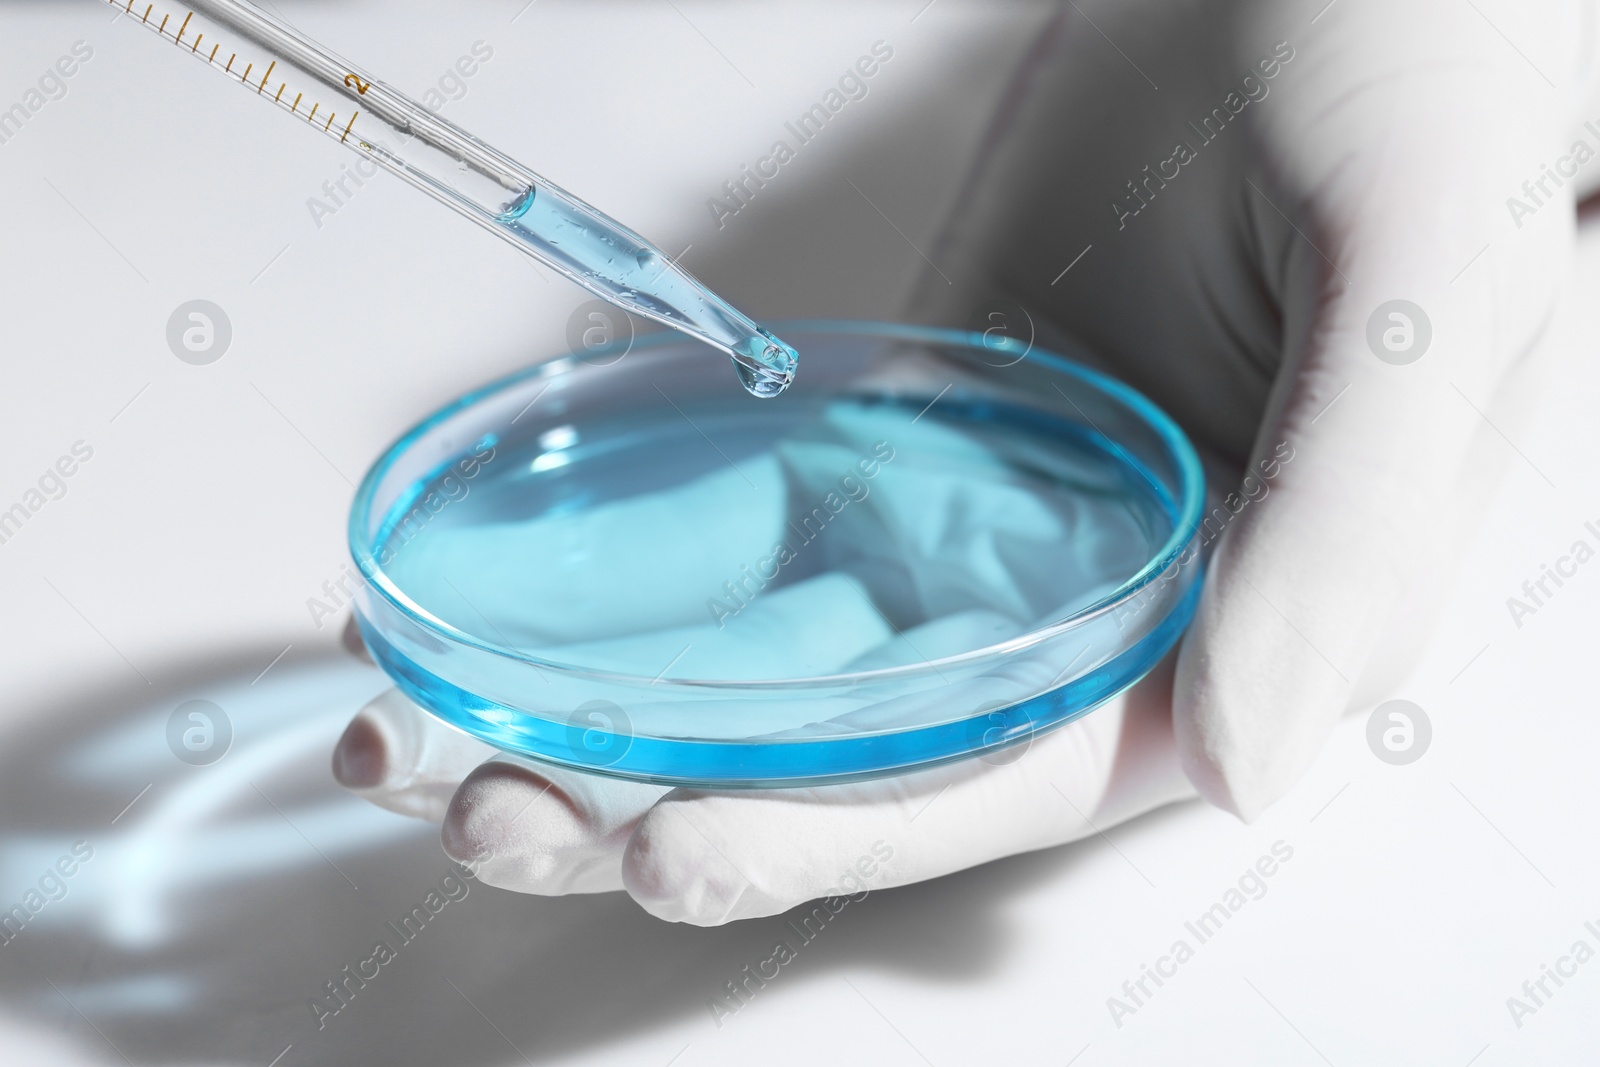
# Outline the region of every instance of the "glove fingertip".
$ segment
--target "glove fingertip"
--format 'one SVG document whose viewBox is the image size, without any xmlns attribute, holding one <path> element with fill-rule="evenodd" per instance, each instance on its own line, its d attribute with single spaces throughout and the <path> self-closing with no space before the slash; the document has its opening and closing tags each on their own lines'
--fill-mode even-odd
<svg viewBox="0 0 1600 1067">
<path fill-rule="evenodd" d="M 745 891 L 755 888 L 691 821 L 692 817 L 680 809 L 687 801 L 668 798 L 646 814 L 630 839 L 623 855 L 622 880 L 624 888 L 645 911 L 662 920 L 700 926 L 717 926 L 743 916 L 735 914 Z"/>
<path fill-rule="evenodd" d="M 341 785 L 352 790 L 374 789 L 384 781 L 388 762 L 389 746 L 382 730 L 368 714 L 362 712 L 352 719 L 334 749 L 332 757 L 332 774 Z"/>
<path fill-rule="evenodd" d="M 1218 625 L 1203 625 L 1194 629 L 1184 643 L 1175 680 L 1173 726 L 1181 764 L 1191 783 L 1207 802 L 1251 824 L 1291 789 L 1322 748 L 1346 700 L 1347 686 L 1325 676 L 1330 667 L 1306 653 L 1302 638 L 1292 632 L 1287 638 L 1258 627 L 1251 641 L 1240 642 L 1240 630 Z M 1219 656 L 1208 647 L 1219 640 L 1226 647 L 1256 647 L 1259 657 Z M 1258 605 L 1233 599 L 1228 622 L 1253 614 Z"/>
</svg>

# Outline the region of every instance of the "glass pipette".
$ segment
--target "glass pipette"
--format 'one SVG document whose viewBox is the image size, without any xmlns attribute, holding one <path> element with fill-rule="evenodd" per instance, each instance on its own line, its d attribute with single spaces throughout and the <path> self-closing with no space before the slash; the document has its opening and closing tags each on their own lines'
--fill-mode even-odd
<svg viewBox="0 0 1600 1067">
<path fill-rule="evenodd" d="M 326 49 L 245 0 L 188 0 L 182 3 L 141 0 L 106 0 L 107 4 L 318 131 L 336 139 L 615 306 L 689 334 L 729 354 L 746 389 L 758 397 L 776 396 L 793 380 L 798 353 L 721 299 L 638 234 Z"/>
</svg>

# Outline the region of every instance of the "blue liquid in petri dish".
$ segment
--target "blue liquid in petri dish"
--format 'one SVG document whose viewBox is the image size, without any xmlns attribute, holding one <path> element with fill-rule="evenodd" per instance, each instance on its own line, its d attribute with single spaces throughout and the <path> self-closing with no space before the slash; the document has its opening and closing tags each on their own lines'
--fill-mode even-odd
<svg viewBox="0 0 1600 1067">
<path fill-rule="evenodd" d="M 1042 349 L 997 351 L 980 335 L 870 323 L 795 323 L 782 329 L 808 354 L 810 372 L 771 405 L 735 393 L 700 344 L 661 334 L 597 359 L 561 359 L 490 385 L 446 407 L 400 439 L 368 472 L 351 511 L 351 550 L 369 581 L 357 594 L 357 619 L 372 655 L 402 691 L 442 720 L 512 753 L 617 778 L 710 787 L 770 787 L 861 780 L 1021 746 L 1037 733 L 1079 718 L 1138 679 L 1179 639 L 1201 588 L 1197 530 L 1205 488 L 1196 456 L 1172 421 L 1127 387 Z"/>
<path fill-rule="evenodd" d="M 664 406 L 649 420 L 633 417 L 554 429 L 519 450 L 500 445 L 405 495 L 382 538 L 392 578 L 423 610 L 475 638 L 546 661 L 654 679 L 800 679 L 925 663 L 1012 639 L 1106 597 L 1146 565 L 1171 531 L 1170 506 L 1115 453 L 1100 447 L 1076 424 L 997 405 L 858 398 L 775 408 L 736 403 L 693 411 Z M 430 497 L 438 511 L 413 505 Z"/>
</svg>

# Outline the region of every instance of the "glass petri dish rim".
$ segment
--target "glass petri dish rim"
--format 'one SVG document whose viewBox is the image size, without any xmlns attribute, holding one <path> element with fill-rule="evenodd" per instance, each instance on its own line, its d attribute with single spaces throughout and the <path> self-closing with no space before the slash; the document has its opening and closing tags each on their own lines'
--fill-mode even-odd
<svg viewBox="0 0 1600 1067">
<path fill-rule="evenodd" d="M 850 673 L 778 679 L 659 679 L 549 660 L 485 640 L 435 616 L 405 594 L 379 566 L 364 527 L 380 482 L 411 446 L 464 409 L 520 383 L 561 374 L 569 362 L 565 357 L 545 361 L 495 380 L 454 399 L 401 435 L 383 451 L 362 479 L 353 500 L 346 533 L 352 558 L 367 584 L 407 620 L 435 637 L 543 670 L 616 683 L 745 691 L 849 686 L 913 677 L 984 658 L 1000 657 L 1072 631 L 1130 601 L 1180 559 L 1198 529 L 1204 502 L 1204 473 L 1198 456 L 1184 432 L 1160 407 L 1126 383 L 1035 344 L 1023 355 L 1100 390 L 1128 407 L 1153 429 L 1178 471 L 1177 510 L 1172 532 L 1151 559 L 1113 592 L 1067 616 L 1002 642 L 928 661 Z M 975 331 L 877 322 L 868 320 L 801 319 L 766 324 L 774 333 L 855 335 L 986 350 L 1015 344 L 1005 337 L 996 342 Z M 636 351 L 678 343 L 697 343 L 675 331 L 665 330 L 595 350 L 591 357 L 599 358 L 618 350 Z M 1141 466 L 1108 436 L 1106 440 L 1134 466 Z"/>
</svg>

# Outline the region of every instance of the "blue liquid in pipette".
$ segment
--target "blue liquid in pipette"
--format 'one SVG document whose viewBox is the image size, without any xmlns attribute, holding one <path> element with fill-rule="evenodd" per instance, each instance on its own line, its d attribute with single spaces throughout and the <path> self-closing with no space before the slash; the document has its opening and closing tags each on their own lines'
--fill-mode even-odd
<svg viewBox="0 0 1600 1067">
<path fill-rule="evenodd" d="M 542 191 L 534 187 L 500 214 L 498 223 L 600 296 L 646 318 L 654 319 L 729 350 L 742 385 L 755 397 L 775 397 L 793 381 L 798 359 L 796 350 L 751 322 L 640 237 L 585 209 L 585 205 L 567 200 L 557 190 Z"/>
</svg>

